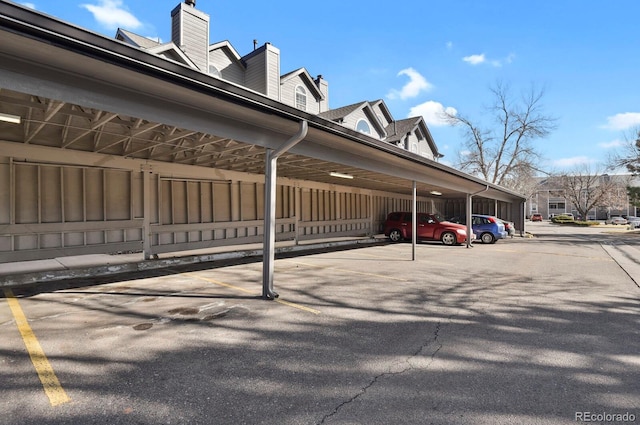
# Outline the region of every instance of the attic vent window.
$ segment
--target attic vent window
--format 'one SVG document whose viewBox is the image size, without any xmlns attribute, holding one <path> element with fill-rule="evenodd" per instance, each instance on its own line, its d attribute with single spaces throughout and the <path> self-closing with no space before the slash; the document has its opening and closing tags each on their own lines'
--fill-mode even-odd
<svg viewBox="0 0 640 425">
<path fill-rule="evenodd" d="M 370 127 L 367 121 L 361 119 L 357 122 L 356 126 L 356 130 L 363 133 L 367 134 L 371 134 Z"/>
<path fill-rule="evenodd" d="M 306 110 L 307 98 L 306 90 L 301 86 L 297 86 L 295 90 L 295 96 L 296 108 L 303 110 Z"/>
<path fill-rule="evenodd" d="M 215 77 L 220 78 L 221 76 L 220 72 L 215 66 L 211 65 L 209 67 L 209 74 Z"/>
</svg>

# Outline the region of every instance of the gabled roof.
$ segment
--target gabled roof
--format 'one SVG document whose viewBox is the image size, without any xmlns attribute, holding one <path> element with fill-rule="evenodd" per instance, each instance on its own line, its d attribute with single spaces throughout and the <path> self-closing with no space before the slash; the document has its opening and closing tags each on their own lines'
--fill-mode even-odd
<svg viewBox="0 0 640 425">
<path fill-rule="evenodd" d="M 439 153 L 436 145 L 423 117 L 412 117 L 405 119 L 391 122 L 386 129 L 388 136 L 386 140 L 388 142 L 396 144 L 401 141 L 406 134 L 418 130 L 423 133 L 433 153 L 434 157 L 441 158 L 444 154 Z"/>
<path fill-rule="evenodd" d="M 362 110 L 369 119 L 372 125 L 376 127 L 383 138 L 386 137 L 386 131 L 377 117 L 369 101 L 365 101 L 358 103 L 327 111 L 318 114 L 320 117 L 340 123 L 349 115 L 358 110 Z"/>
<path fill-rule="evenodd" d="M 162 43 L 134 33 L 130 31 L 119 28 L 116 34 L 116 39 L 155 54 L 160 55 L 166 58 L 188 66 L 195 69 L 199 68 L 194 63 L 174 42 Z"/>
<path fill-rule="evenodd" d="M 414 117 L 406 119 L 401 120 L 393 121 L 386 127 L 386 129 L 388 136 L 386 140 L 392 143 L 396 143 L 400 141 L 405 137 L 407 133 L 413 132 L 418 126 L 419 117 Z"/>
<path fill-rule="evenodd" d="M 345 106 L 338 108 L 329 110 L 318 114 L 320 117 L 334 121 L 339 121 L 347 116 L 356 110 L 360 109 L 369 102 L 360 102 L 354 104 Z"/>
<path fill-rule="evenodd" d="M 244 68 L 247 68 L 242 58 L 237 51 L 231 44 L 228 40 L 224 40 L 219 42 L 215 43 L 209 45 L 208 49 L 209 53 L 215 50 L 220 50 L 224 51 L 227 56 L 233 61 L 237 63 Z"/>
<path fill-rule="evenodd" d="M 283 84 L 288 81 L 294 78 L 299 77 L 314 91 L 314 97 L 321 99 L 324 99 L 325 97 L 318 87 L 315 82 L 311 76 L 304 67 L 298 69 L 285 74 L 281 76 L 280 80 L 281 84 Z"/>
<path fill-rule="evenodd" d="M 163 44 L 158 41 L 153 40 L 149 38 L 142 36 L 121 28 L 118 28 L 115 38 L 122 41 L 140 48 L 149 49 L 157 46 Z"/>
<path fill-rule="evenodd" d="M 379 107 L 379 108 L 385 117 L 387 121 L 392 122 L 394 119 L 385 103 L 382 99 L 378 99 L 378 100 L 370 102 L 369 102 L 372 107 Z"/>
<path fill-rule="evenodd" d="M 146 50 L 149 52 L 160 55 L 184 64 L 194 69 L 198 69 L 197 65 L 179 48 L 172 42 L 161 44 Z"/>
</svg>

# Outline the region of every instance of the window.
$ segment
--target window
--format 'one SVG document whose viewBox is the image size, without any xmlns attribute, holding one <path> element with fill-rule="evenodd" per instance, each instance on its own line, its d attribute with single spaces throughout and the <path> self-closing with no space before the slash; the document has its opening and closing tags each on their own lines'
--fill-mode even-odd
<svg viewBox="0 0 640 425">
<path fill-rule="evenodd" d="M 413 143 L 411 146 L 411 152 L 414 153 L 418 153 L 418 147 L 417 143 Z"/>
<path fill-rule="evenodd" d="M 215 77 L 221 78 L 219 77 L 221 77 L 220 71 L 213 65 L 209 65 L 209 74 Z"/>
<path fill-rule="evenodd" d="M 367 134 L 371 134 L 370 127 L 368 123 L 368 122 L 363 119 L 361 119 L 357 122 L 356 126 L 356 130 L 363 133 Z"/>
<path fill-rule="evenodd" d="M 295 96 L 296 108 L 303 110 L 306 110 L 307 98 L 306 90 L 301 86 L 297 86 L 295 90 Z"/>
<path fill-rule="evenodd" d="M 549 209 L 560 209 L 564 210 L 565 208 L 565 202 L 549 202 Z"/>
</svg>

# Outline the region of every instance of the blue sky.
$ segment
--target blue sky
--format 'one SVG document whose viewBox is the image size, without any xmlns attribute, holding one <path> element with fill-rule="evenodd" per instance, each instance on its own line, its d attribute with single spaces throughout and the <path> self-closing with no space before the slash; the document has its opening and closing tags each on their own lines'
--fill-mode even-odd
<svg viewBox="0 0 640 425">
<path fill-rule="evenodd" d="M 499 81 L 509 85 L 515 94 L 529 91 L 532 85 L 545 90 L 544 111 L 557 118 L 557 129 L 548 137 L 534 142 L 545 158 L 541 168 L 551 171 L 570 170 L 575 164 L 588 163 L 596 166 L 640 124 L 640 33 L 637 22 L 640 15 L 640 1 L 550 0 L 526 1 L 510 0 L 407 0 L 396 3 L 381 0 L 304 2 L 285 0 L 275 2 L 216 0 L 197 0 L 196 8 L 211 15 L 210 42 L 228 40 L 241 55 L 250 53 L 255 38 L 260 46 L 268 41 L 280 49 L 282 74 L 304 66 L 313 77 L 321 73 L 328 82 L 330 107 L 334 108 L 366 100 L 384 99 L 395 119 L 424 115 L 440 152 L 445 154 L 442 162 L 452 165 L 461 149 L 463 136 L 459 128 L 448 127 L 437 118 L 438 109 L 449 108 L 476 122 L 485 122 L 489 117 L 483 109 L 493 101 L 488 88 Z M 164 41 L 170 41 L 170 13 L 180 0 L 36 0 L 20 3 L 79 26 L 113 38 L 118 27 Z"/>
</svg>

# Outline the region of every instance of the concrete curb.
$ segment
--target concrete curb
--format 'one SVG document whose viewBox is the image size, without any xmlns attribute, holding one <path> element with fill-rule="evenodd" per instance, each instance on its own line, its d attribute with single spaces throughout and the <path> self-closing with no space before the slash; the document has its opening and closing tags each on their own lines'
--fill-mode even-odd
<svg viewBox="0 0 640 425">
<path fill-rule="evenodd" d="M 114 275 L 124 273 L 140 272 L 163 269 L 178 266 L 220 261 L 262 257 L 263 249 L 243 249 L 214 253 L 194 255 L 175 256 L 170 258 L 143 260 L 121 263 L 117 263 L 117 257 L 111 257 L 115 260 L 113 264 L 107 262 L 109 257 L 105 256 L 105 264 L 82 267 L 67 267 L 59 269 L 33 272 L 24 272 L 0 276 L 0 287 L 12 287 L 59 281 L 62 280 Z M 274 250 L 277 255 L 324 249 L 363 245 L 369 245 L 386 243 L 385 239 L 368 238 L 361 239 L 325 242 L 278 247 Z"/>
</svg>

